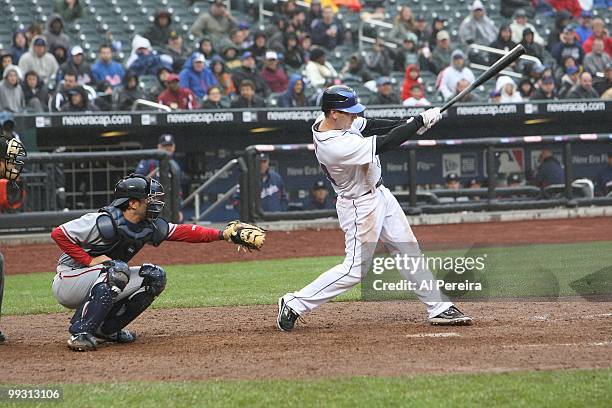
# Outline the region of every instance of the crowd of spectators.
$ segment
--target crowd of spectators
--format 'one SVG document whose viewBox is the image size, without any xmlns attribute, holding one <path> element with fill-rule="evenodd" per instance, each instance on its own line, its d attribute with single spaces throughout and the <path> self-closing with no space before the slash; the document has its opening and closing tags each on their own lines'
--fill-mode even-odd
<svg viewBox="0 0 612 408">
<path fill-rule="evenodd" d="M 532 99 L 565 99 L 610 98 L 612 77 L 612 42 L 604 19 L 579 8 L 573 1 L 538 0 L 502 0 L 500 12 L 508 21 L 498 26 L 481 0 L 471 2 L 468 14 L 457 27 L 450 27 L 440 14 L 430 22 L 425 15 L 417 15 L 406 5 L 396 8 L 380 0 L 369 11 L 362 10 L 362 18 L 393 20 L 391 30 L 380 30 L 370 46 L 358 52 L 356 34 L 339 18 L 337 8 L 312 0 L 309 8 L 303 8 L 294 1 L 280 2 L 271 20 L 261 29 L 251 21 L 237 21 L 222 0 L 215 0 L 197 18 L 189 30 L 198 41 L 192 49 L 175 25 L 171 11 L 161 9 L 154 14 L 151 24 L 133 37 L 131 55 L 124 61 L 118 61 L 113 43 L 100 45 L 95 61 L 89 61 L 82 47 L 65 33 L 65 22 L 77 21 L 84 13 L 79 0 L 57 0 L 45 28 L 39 24 L 14 33 L 12 46 L 1 51 L 0 110 L 15 112 L 30 111 L 74 111 L 130 109 L 136 99 L 149 99 L 176 109 L 213 109 L 275 106 L 288 107 L 313 106 L 321 89 L 331 84 L 341 83 L 365 85 L 370 91 L 367 96 L 369 104 L 403 104 L 409 106 L 425 106 L 451 98 L 472 83 L 476 75 L 470 67 L 470 62 L 490 65 L 501 56 L 494 53 L 474 53 L 469 45 L 477 44 L 507 51 L 520 42 L 540 62 L 522 61 L 512 66 L 510 74 L 497 77 L 493 91 L 487 95 L 472 93 L 462 102 L 520 102 Z M 555 15 L 555 25 L 549 34 L 538 32 L 531 20 L 539 14 Z M 339 51 L 348 52 L 342 64 L 334 66 L 329 58 Z M 422 75 L 434 76 L 436 93 L 426 89 Z M 349 8 L 342 13 L 354 13 Z"/>
</svg>

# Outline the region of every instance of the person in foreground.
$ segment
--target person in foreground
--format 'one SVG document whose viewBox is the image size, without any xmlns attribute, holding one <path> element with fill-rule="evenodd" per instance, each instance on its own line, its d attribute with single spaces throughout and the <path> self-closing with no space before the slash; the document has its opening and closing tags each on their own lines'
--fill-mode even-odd
<svg viewBox="0 0 612 408">
<path fill-rule="evenodd" d="M 23 158 L 27 156 L 26 150 L 23 145 L 14 135 L 10 135 L 4 129 L 0 133 L 0 183 L 7 183 L 6 188 L 20 189 L 16 182 L 20 175 L 24 165 Z M 4 259 L 2 253 L 0 253 L 0 316 L 1 313 L 4 289 Z M 0 330 L 0 345 L 7 341 L 4 335 Z"/>
<path fill-rule="evenodd" d="M 150 306 L 154 299 L 162 293 L 166 284 L 166 273 L 160 266 L 147 263 L 136 267 L 128 267 L 127 263 L 147 244 L 158 246 L 164 241 L 181 241 L 195 243 L 205 243 L 223 240 L 234 243 L 246 249 L 259 250 L 265 241 L 265 232 L 258 227 L 236 221 L 231 222 L 223 231 L 190 224 L 177 225 L 160 218 L 164 203 L 164 194 L 162 185 L 154 179 L 133 173 L 119 181 L 114 189 L 114 201 L 97 212 L 88 214 L 55 228 L 51 235 L 62 251 L 52 287 L 54 295 L 60 304 L 76 311 L 70 322 L 68 347 L 75 351 L 94 351 L 100 342 L 130 343 L 136 339 L 136 334 L 124 328 Z"/>
<path fill-rule="evenodd" d="M 315 120 L 312 129 L 316 157 L 338 196 L 336 205 L 340 226 L 345 234 L 345 260 L 324 273 L 307 286 L 296 292 L 288 293 L 278 300 L 277 327 L 282 331 L 291 332 L 298 318 L 360 283 L 371 264 L 377 242 L 380 238 L 392 255 L 400 254 L 415 257 L 422 257 L 418 243 L 398 202 L 389 190 L 383 185 L 379 155 L 395 149 L 415 135 L 422 135 L 442 118 L 440 108 L 432 108 L 406 121 L 374 120 L 357 116 L 367 108 L 359 103 L 356 93 L 348 86 L 336 85 L 326 89 L 322 95 L 321 105 L 323 113 Z M 473 320 L 461 312 L 436 289 L 431 287 L 425 290 L 418 289 L 414 292 L 426 306 L 430 323 L 440 325 L 469 325 Z M 421 282 L 435 280 L 430 271 L 422 266 L 411 270 L 400 270 L 406 279 L 420 287 Z"/>
</svg>

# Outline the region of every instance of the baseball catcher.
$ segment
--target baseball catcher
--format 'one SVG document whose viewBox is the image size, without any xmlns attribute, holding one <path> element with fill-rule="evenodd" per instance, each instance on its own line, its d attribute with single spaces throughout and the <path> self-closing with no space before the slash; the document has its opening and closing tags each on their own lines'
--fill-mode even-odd
<svg viewBox="0 0 612 408">
<path fill-rule="evenodd" d="M 8 138 L 4 132 L 0 136 L 0 183 L 6 183 L 8 188 L 17 189 L 19 188 L 16 182 L 23 168 L 24 163 L 22 159 L 27 155 L 26 151 L 22 143 L 17 139 L 12 136 Z M 4 284 L 4 258 L 0 252 L 0 316 L 2 307 Z M 0 344 L 4 343 L 6 339 L 0 330 Z"/>
<path fill-rule="evenodd" d="M 136 339 L 136 334 L 124 328 L 150 306 L 154 299 L 162 293 L 166 284 L 166 274 L 162 267 L 152 264 L 130 267 L 126 264 L 147 244 L 158 246 L 166 240 L 202 243 L 225 240 L 247 250 L 259 250 L 265 242 L 265 231 L 258 227 L 236 221 L 232 222 L 223 230 L 210 229 L 197 225 L 179 225 L 168 222 L 160 217 L 164 204 L 164 194 L 162 185 L 154 179 L 133 174 L 117 182 L 114 192 L 114 201 L 97 212 L 88 214 L 55 228 L 51 235 L 62 251 L 52 287 L 54 295 L 60 304 L 76 311 L 70 322 L 68 347 L 75 351 L 94 351 L 99 342 L 129 343 Z"/>
</svg>

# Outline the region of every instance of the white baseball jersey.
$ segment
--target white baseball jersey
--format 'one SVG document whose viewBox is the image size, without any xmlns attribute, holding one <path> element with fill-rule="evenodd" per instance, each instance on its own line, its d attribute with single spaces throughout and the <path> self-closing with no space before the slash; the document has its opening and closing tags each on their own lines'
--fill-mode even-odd
<svg viewBox="0 0 612 408">
<path fill-rule="evenodd" d="M 361 117 L 357 118 L 348 130 L 330 130 L 322 132 L 317 130 L 320 123 L 324 118 L 324 113 L 316 119 L 312 128 L 313 140 L 315 147 L 315 153 L 323 171 L 330 181 L 337 195 L 344 198 L 357 198 L 373 190 L 381 177 L 381 167 L 379 158 L 376 154 L 376 136 L 364 137 L 361 133 L 366 127 L 367 120 Z"/>
</svg>

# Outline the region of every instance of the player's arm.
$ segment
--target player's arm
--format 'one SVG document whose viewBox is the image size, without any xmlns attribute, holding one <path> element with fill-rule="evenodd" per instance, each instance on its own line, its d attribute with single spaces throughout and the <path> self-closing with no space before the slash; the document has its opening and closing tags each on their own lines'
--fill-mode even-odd
<svg viewBox="0 0 612 408">
<path fill-rule="evenodd" d="M 361 132 L 363 136 L 371 136 L 385 134 L 389 132 L 393 129 L 406 123 L 406 121 L 404 120 L 374 119 L 364 119 L 365 125 Z"/>
<path fill-rule="evenodd" d="M 386 134 L 384 135 L 376 136 L 376 155 L 395 149 L 417 134 L 421 135 L 441 119 L 440 108 L 432 108 L 414 117 L 411 117 L 405 124 L 396 127 Z"/>
<path fill-rule="evenodd" d="M 86 252 L 83 247 L 87 245 L 91 240 L 98 236 L 97 225 L 97 219 L 101 213 L 88 213 L 79 218 L 65 223 L 54 229 L 51 234 L 52 239 L 56 242 L 60 249 L 76 261 L 83 265 L 90 266 L 99 264 L 111 259 L 104 255 L 93 257 Z"/>
<path fill-rule="evenodd" d="M 64 224 L 52 230 L 51 236 L 61 250 L 75 260 L 83 265 L 92 266 L 102 263 L 111 259 L 105 255 L 102 255 L 95 257 L 90 256 L 78 243 L 79 241 L 68 233 Z"/>
<path fill-rule="evenodd" d="M 238 245 L 249 250 L 258 250 L 262 247 L 265 240 L 265 231 L 259 227 L 237 221 L 231 221 L 224 230 L 220 230 L 207 228 L 197 225 L 189 224 L 179 225 L 170 223 L 169 227 L 167 240 L 172 241 L 179 241 L 195 243 L 204 243 L 224 240 Z"/>
<path fill-rule="evenodd" d="M 211 228 L 207 228 L 193 224 L 177 224 L 169 223 L 168 235 L 166 240 L 171 241 L 177 241 L 193 243 L 207 243 L 217 241 L 224 240 L 223 231 Z"/>
</svg>

